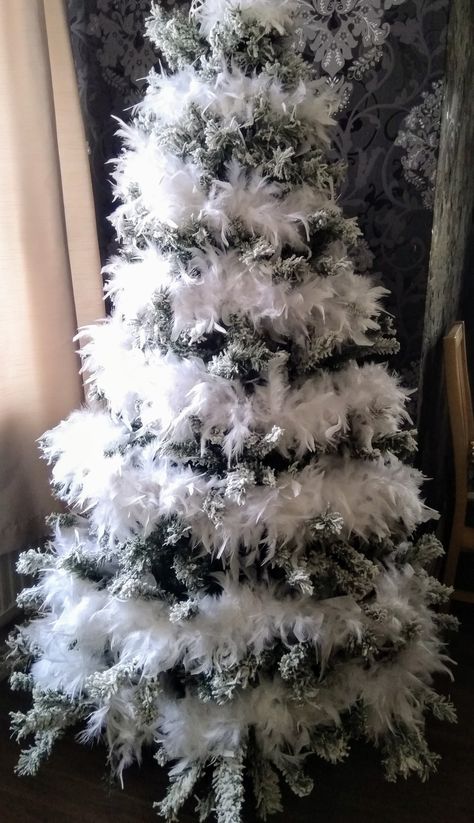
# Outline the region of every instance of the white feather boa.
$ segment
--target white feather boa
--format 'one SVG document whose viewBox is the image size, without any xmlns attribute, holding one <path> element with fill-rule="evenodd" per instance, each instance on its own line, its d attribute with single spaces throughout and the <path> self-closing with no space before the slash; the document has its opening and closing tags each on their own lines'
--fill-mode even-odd
<svg viewBox="0 0 474 823">
<path fill-rule="evenodd" d="M 330 277 L 323 277 L 312 271 L 299 285 L 291 287 L 286 281 L 273 283 L 271 263 L 261 263 L 250 268 L 241 262 L 236 250 L 223 251 L 210 247 L 202 251 L 198 250 L 178 275 L 173 271 L 169 261 L 151 246 L 134 264 L 117 258 L 104 269 L 113 275 L 108 283 L 107 294 L 113 297 L 116 312 L 129 323 L 153 313 L 153 299 L 164 292 L 168 295 L 173 311 L 173 338 L 186 331 L 191 340 L 198 340 L 205 334 L 223 330 L 222 326 L 230 322 L 232 315 L 245 315 L 258 330 L 265 331 L 276 339 L 287 337 L 303 347 L 310 336 L 322 337 L 330 335 L 341 345 L 354 342 L 360 345 L 371 345 L 365 333 L 379 328 L 376 318 L 383 310 L 381 299 L 389 292 L 381 286 L 374 286 L 370 278 L 355 275 L 346 256 L 338 260 L 337 273 Z"/>
<path fill-rule="evenodd" d="M 415 575 L 409 565 L 402 572 L 390 567 L 376 579 L 376 604 L 387 616 L 373 624 L 349 596 L 316 602 L 309 598 L 277 600 L 271 590 L 225 584 L 220 597 L 199 596 L 197 616 L 189 621 L 170 622 L 167 607 L 158 601 L 121 601 L 70 574 L 56 571 L 44 574 L 41 589 L 51 613 L 33 622 L 25 631 L 42 652 L 32 671 L 36 683 L 46 689 L 59 689 L 74 697 L 80 693 L 89 674 L 106 669 L 103 654 L 106 646 L 117 660 L 141 669 L 145 680 L 181 664 L 194 676 L 220 666 L 229 667 L 243 659 L 248 652 L 259 652 L 281 639 L 284 644 L 289 637 L 312 644 L 315 661 L 323 665 L 330 655 L 347 644 L 349 639 L 360 639 L 365 628 L 376 632 L 379 642 L 396 642 L 404 625 L 415 619 L 420 632 L 392 662 L 373 666 L 369 671 L 357 660 L 341 664 L 308 703 L 294 704 L 287 687 L 278 676 L 239 694 L 227 705 L 204 704 L 190 695 L 182 699 L 159 698 L 155 720 L 147 728 L 134 717 L 129 685 L 106 697 L 90 717 L 89 734 L 105 729 L 112 747 L 121 751 L 122 767 L 138 754 L 142 741 L 160 739 L 170 757 L 180 760 L 178 768 L 236 748 L 250 725 L 254 725 L 265 754 L 275 761 L 287 743 L 296 753 L 309 743 L 309 731 L 316 724 L 337 723 L 341 714 L 361 699 L 368 710 L 368 729 L 375 738 L 394 722 L 417 724 L 421 716 L 415 687 L 430 684 L 429 672 L 445 669 L 441 645 L 433 637 L 432 612 L 424 605 L 426 578 Z"/>
<path fill-rule="evenodd" d="M 248 76 L 235 64 L 230 69 L 224 65 L 211 79 L 201 77 L 193 67 L 188 67 L 172 75 L 153 75 L 151 84 L 144 99 L 136 108 L 146 116 L 154 115 L 161 124 L 172 125 L 178 123 L 192 105 L 216 115 L 222 119 L 223 127 L 235 122 L 244 125 L 254 123 L 257 97 L 263 96 L 275 115 L 292 116 L 308 126 L 308 146 L 328 142 L 327 127 L 335 123 L 330 113 L 335 101 L 322 80 L 300 81 L 294 89 L 285 90 L 279 80 L 262 72 Z"/>
<path fill-rule="evenodd" d="M 303 0 L 193 0 L 191 7 L 191 13 L 197 20 L 203 35 L 208 36 L 216 25 L 231 12 L 239 11 L 244 20 L 257 21 L 269 30 L 274 28 L 281 34 L 292 31 L 295 17 L 304 5 Z"/>
<path fill-rule="evenodd" d="M 209 191 L 203 188 L 201 168 L 194 163 L 174 156 L 164 150 L 153 133 L 148 135 L 136 126 L 122 126 L 117 133 L 128 147 L 115 161 L 114 188 L 115 197 L 124 201 L 110 217 L 120 239 L 124 238 L 124 222 L 130 222 L 136 226 L 136 233 L 153 233 L 156 223 L 184 230 L 193 220 L 205 223 L 214 234 L 216 239 L 226 245 L 231 222 L 238 221 L 252 234 L 260 235 L 277 247 L 286 243 L 305 252 L 304 233 L 307 229 L 308 215 L 325 206 L 337 211 L 337 205 L 320 191 L 303 183 L 285 195 L 283 185 L 271 181 L 255 169 L 250 173 L 235 160 L 228 161 L 225 179 L 214 180 Z M 129 195 L 131 191 L 139 192 L 134 198 Z"/>
<path fill-rule="evenodd" d="M 224 451 L 229 459 L 239 455 L 252 433 L 266 433 L 276 426 L 283 430 L 277 447 L 285 456 L 291 448 L 301 455 L 306 451 L 334 445 L 346 435 L 350 423 L 353 436 L 361 449 L 370 448 L 374 437 L 395 434 L 409 417 L 405 408 L 410 391 L 402 388 L 397 378 L 389 374 L 383 365 L 369 363 L 359 366 L 353 361 L 337 372 L 321 372 L 319 377 L 309 377 L 289 385 L 284 372 L 284 358 L 276 355 L 252 397 L 248 396 L 238 380 L 230 380 L 208 373 L 204 362 L 198 357 L 180 358 L 170 353 L 164 356 L 155 350 L 142 350 L 136 346 L 132 335 L 118 313 L 109 321 L 83 330 L 81 351 L 88 380 L 107 401 L 114 416 L 118 414 L 128 427 L 139 415 L 144 431 L 175 443 L 183 442 L 192 436 L 191 423 L 193 416 L 202 420 L 202 444 L 206 444 L 215 428 L 225 431 Z M 56 430 L 61 433 L 61 443 L 47 454 L 51 456 L 67 448 L 67 422 Z M 54 431 L 46 435 L 47 443 L 54 444 Z"/>
<path fill-rule="evenodd" d="M 418 497 L 423 475 L 391 455 L 366 462 L 346 457 L 323 455 L 314 463 L 295 473 L 281 473 L 273 486 L 250 486 L 242 504 L 227 500 L 219 524 L 212 522 L 202 508 L 209 492 L 224 492 L 227 481 L 211 474 L 200 473 L 158 456 L 156 443 L 129 448 L 125 453 L 107 453 L 127 435 L 124 424 L 111 422 L 107 415 L 90 412 L 76 412 L 49 435 L 45 435 L 44 448 L 47 457 L 54 460 L 53 481 L 60 496 L 79 511 L 90 512 L 91 521 L 99 535 L 108 534 L 111 540 L 125 541 L 137 535 L 149 535 L 163 516 L 178 515 L 191 525 L 194 537 L 209 551 L 229 554 L 237 550 L 239 544 L 255 548 L 264 534 L 270 554 L 278 542 L 291 539 L 301 546 L 307 538 L 307 522 L 329 510 L 339 512 L 343 517 L 345 535 L 354 534 L 365 539 L 386 537 L 393 533 L 411 533 L 417 526 L 435 515 Z"/>
</svg>

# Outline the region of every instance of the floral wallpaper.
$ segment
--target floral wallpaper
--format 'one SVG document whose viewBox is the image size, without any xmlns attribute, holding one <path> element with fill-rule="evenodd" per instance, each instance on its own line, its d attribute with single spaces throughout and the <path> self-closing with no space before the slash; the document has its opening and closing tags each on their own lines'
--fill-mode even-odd
<svg viewBox="0 0 474 823">
<path fill-rule="evenodd" d="M 384 18 L 385 12 L 393 6 L 405 2 L 405 0 L 312 0 L 304 14 L 303 23 L 305 39 L 313 55 L 313 60 L 332 81 L 341 82 L 350 81 L 352 77 L 362 77 L 368 70 L 377 66 L 383 56 L 383 44 L 391 30 Z"/>
<path fill-rule="evenodd" d="M 422 92 L 422 102 L 414 107 L 406 118 L 400 130 L 396 140 L 396 145 L 400 146 L 404 151 L 401 158 L 405 179 L 420 191 L 423 203 L 427 209 L 432 210 L 434 203 L 434 193 L 437 168 L 441 121 L 441 113 L 444 89 L 443 79 L 432 82 L 431 90 Z"/>
<path fill-rule="evenodd" d="M 301 20 L 301 49 L 339 95 L 340 109 L 335 135 L 335 152 L 347 162 L 348 178 L 340 197 L 348 214 L 358 216 L 365 238 L 357 251 L 359 268 L 372 270 L 392 292 L 389 308 L 395 316 L 402 348 L 396 364 L 412 384 L 417 386 L 432 222 L 432 200 L 437 158 L 448 7 L 449 0 L 309 0 Z M 71 37 L 89 143 L 102 257 L 106 258 L 113 248 L 113 238 L 105 216 L 113 210 L 106 161 L 118 151 L 111 115 L 126 117 L 126 109 L 140 98 L 145 75 L 158 58 L 141 35 L 151 0 L 67 0 Z"/>
<path fill-rule="evenodd" d="M 330 86 L 340 93 L 341 107 L 335 136 L 336 152 L 348 163 L 348 177 L 340 198 L 349 214 L 357 215 L 373 258 L 371 267 L 391 291 L 389 307 L 396 319 L 401 349 L 396 365 L 403 370 L 405 379 L 417 386 L 432 223 L 432 202 L 437 159 L 448 9 L 448 0 L 312 0 L 304 21 L 305 55 L 316 63 Z"/>
</svg>

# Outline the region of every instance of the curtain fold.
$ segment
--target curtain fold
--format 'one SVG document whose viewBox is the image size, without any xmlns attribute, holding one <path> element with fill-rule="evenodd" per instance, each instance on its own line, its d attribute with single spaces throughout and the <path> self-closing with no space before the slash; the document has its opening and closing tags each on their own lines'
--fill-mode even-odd
<svg viewBox="0 0 474 823">
<path fill-rule="evenodd" d="M 62 0 L 2 0 L 0 7 L 0 110 L 3 116 L 0 131 L 0 332 L 1 350 L 0 373 L 0 554 L 19 549 L 42 532 L 44 517 L 54 506 L 48 486 L 48 468 L 39 457 L 36 439 L 83 401 L 83 387 L 78 373 L 79 363 L 72 339 L 77 328 L 103 317 L 102 286 L 87 151 Z"/>
</svg>

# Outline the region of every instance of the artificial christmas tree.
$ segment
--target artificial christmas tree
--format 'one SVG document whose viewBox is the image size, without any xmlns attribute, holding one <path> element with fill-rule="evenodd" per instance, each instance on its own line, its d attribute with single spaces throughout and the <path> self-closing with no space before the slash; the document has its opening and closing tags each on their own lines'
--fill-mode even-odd
<svg viewBox="0 0 474 823">
<path fill-rule="evenodd" d="M 240 821 L 245 770 L 251 775 L 256 810 L 263 819 L 280 808 L 278 774 L 300 795 L 312 788 L 301 767 L 311 751 L 334 763 L 347 756 L 352 738 L 364 738 L 380 748 L 389 780 L 414 771 L 424 778 L 436 762 L 423 737 L 425 711 L 452 719 L 452 708 L 431 686 L 432 673 L 446 668 L 439 630 L 454 621 L 431 609 L 447 592 L 423 569 L 441 549 L 434 537 L 413 538 L 414 530 L 433 515 L 420 499 L 421 474 L 402 460 L 415 448 L 403 389 L 382 360 L 397 349 L 390 321 L 381 304 L 385 290 L 355 271 L 348 252 L 359 236 L 355 221 L 344 218 L 334 196 L 343 168 L 326 157 L 333 99 L 294 47 L 300 0 L 198 0 L 188 12 L 152 9 L 147 32 L 166 60 L 169 71 L 150 74 L 148 90 L 130 125 L 120 125 L 125 146 L 115 165 L 115 193 L 122 202 L 112 217 L 122 249 L 107 267 L 114 310 L 109 321 L 84 331 L 82 352 L 92 394 L 90 404 L 45 435 L 42 446 L 53 467 L 54 489 L 74 512 L 52 518 L 53 536 L 45 551 L 28 550 L 20 560 L 21 573 L 38 573 L 38 584 L 22 592 L 21 603 L 40 612 L 10 640 L 14 686 L 32 688 L 33 708 L 12 720 L 19 737 L 35 736 L 20 758 L 19 773 L 32 773 L 63 731 L 83 720 L 82 739 L 105 738 L 113 770 L 119 775 L 150 744 L 159 763 L 171 765 L 171 788 L 157 810 L 171 821 L 189 796 L 196 795 L 199 820 Z"/>
</svg>

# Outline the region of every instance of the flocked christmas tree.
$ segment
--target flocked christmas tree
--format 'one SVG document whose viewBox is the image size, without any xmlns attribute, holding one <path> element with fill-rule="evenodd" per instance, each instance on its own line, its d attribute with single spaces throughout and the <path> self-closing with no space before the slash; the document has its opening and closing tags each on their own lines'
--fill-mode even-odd
<svg viewBox="0 0 474 823">
<path fill-rule="evenodd" d="M 432 674 L 446 667 L 439 631 L 451 618 L 432 610 L 446 592 L 424 569 L 441 548 L 433 537 L 412 535 L 432 514 L 419 498 L 421 476 L 405 459 L 415 446 L 406 407 L 407 394 L 382 361 L 397 348 L 390 321 L 381 304 L 385 290 L 354 270 L 349 253 L 359 233 L 354 220 L 344 218 L 335 196 L 343 168 L 326 157 L 332 102 L 324 85 L 294 47 L 299 0 L 197 0 L 189 13 L 153 8 L 147 30 L 170 70 L 150 74 L 148 89 L 131 122 L 119 129 L 125 145 L 115 167 L 115 194 L 122 202 L 112 217 L 122 249 L 107 268 L 114 310 L 108 322 L 86 330 L 82 351 L 93 394 L 91 403 L 44 436 L 44 452 L 53 465 L 54 488 L 73 513 L 52 518 L 52 538 L 45 551 L 28 550 L 19 563 L 21 573 L 38 573 L 38 584 L 22 592 L 21 604 L 40 612 L 10 640 L 14 687 L 32 688 L 33 707 L 12 719 L 19 738 L 34 737 L 20 757 L 19 773 L 33 773 L 63 731 L 82 722 L 82 739 L 104 738 L 117 775 L 151 745 L 160 764 L 170 764 L 171 787 L 157 811 L 171 821 L 189 796 L 198 796 L 197 818 L 236 823 L 241 819 L 244 772 L 251 776 L 256 810 L 263 819 L 280 808 L 279 775 L 301 796 L 312 788 L 301 768 L 309 752 L 335 763 L 347 757 L 352 739 L 362 738 L 380 748 L 388 779 L 414 772 L 425 778 L 436 762 L 424 739 L 424 713 L 452 718 L 452 707 L 431 688 Z"/>
</svg>

